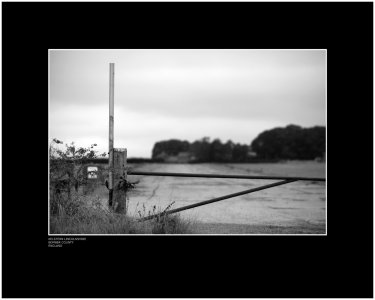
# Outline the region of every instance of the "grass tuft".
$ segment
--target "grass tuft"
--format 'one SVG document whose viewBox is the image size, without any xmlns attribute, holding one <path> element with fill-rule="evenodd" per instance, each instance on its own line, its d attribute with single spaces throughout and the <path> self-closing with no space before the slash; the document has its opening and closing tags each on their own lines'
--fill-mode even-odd
<svg viewBox="0 0 375 300">
<path fill-rule="evenodd" d="M 192 233 L 191 222 L 183 219 L 178 214 L 168 215 L 160 215 L 171 207 L 173 203 L 163 210 L 157 211 L 155 205 L 151 211 L 147 211 L 144 205 L 142 210 L 139 210 L 137 216 L 132 216 L 116 213 L 107 209 L 102 206 L 100 198 L 96 196 L 89 196 L 76 193 L 72 193 L 68 196 L 62 193 L 54 196 L 51 192 L 50 215 L 50 233 L 53 234 L 185 234 Z M 160 214 L 157 218 L 139 223 L 138 218 L 152 214 Z"/>
</svg>

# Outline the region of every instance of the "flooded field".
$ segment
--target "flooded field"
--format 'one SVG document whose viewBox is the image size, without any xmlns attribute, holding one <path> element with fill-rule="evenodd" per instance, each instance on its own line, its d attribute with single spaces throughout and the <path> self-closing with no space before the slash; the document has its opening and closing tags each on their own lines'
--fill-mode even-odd
<svg viewBox="0 0 375 300">
<path fill-rule="evenodd" d="M 325 233 L 326 219 L 326 182 L 299 181 L 284 185 L 229 199 L 188 210 L 180 213 L 182 217 L 201 223 L 239 224 L 257 226 L 279 226 L 309 228 L 314 232 Z M 154 206 L 162 210 L 174 201 L 172 208 L 176 208 L 255 187 L 276 182 L 277 180 L 225 179 L 139 176 L 130 175 L 129 180 L 133 181 L 140 180 L 136 189 L 129 193 L 129 214 L 137 214 L 138 210 L 152 211 Z M 136 164 L 128 165 L 134 170 L 141 171 L 228 174 L 262 175 L 267 176 L 277 175 L 282 176 L 325 177 L 325 163 L 311 162 L 296 162 L 257 164 Z"/>
</svg>

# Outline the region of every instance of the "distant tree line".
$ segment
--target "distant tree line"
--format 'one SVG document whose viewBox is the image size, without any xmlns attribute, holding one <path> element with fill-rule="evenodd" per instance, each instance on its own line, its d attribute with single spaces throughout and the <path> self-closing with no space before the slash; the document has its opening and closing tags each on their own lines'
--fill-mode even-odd
<svg viewBox="0 0 375 300">
<path fill-rule="evenodd" d="M 325 150 L 325 127 L 321 126 L 317 126 L 310 128 L 305 128 L 295 125 L 289 125 L 284 128 L 276 128 L 262 132 L 249 145 L 245 144 L 235 143 L 230 140 L 224 143 L 219 139 L 214 139 L 211 143 L 210 138 L 205 137 L 192 143 L 175 139 L 156 142 L 152 151 L 152 160 L 162 160 L 166 157 L 171 156 L 176 156 L 182 153 L 189 155 L 189 161 L 196 162 L 246 162 L 267 160 L 292 159 L 313 159 L 324 156 Z"/>
<path fill-rule="evenodd" d="M 236 144 L 229 140 L 225 143 L 222 143 L 220 139 L 214 139 L 211 143 L 209 137 L 205 137 L 192 143 L 175 139 L 157 142 L 154 146 L 152 152 L 152 159 L 159 159 L 165 156 L 175 156 L 181 153 L 189 153 L 192 162 L 244 162 L 249 161 L 250 146 L 243 144 Z"/>
<path fill-rule="evenodd" d="M 268 159 L 314 159 L 318 157 L 323 157 L 325 152 L 325 143 L 326 135 L 324 126 L 317 126 L 309 128 L 305 128 L 295 125 L 289 125 L 284 128 L 276 128 L 262 132 L 251 142 L 251 147 L 257 154 L 259 158 Z"/>
</svg>

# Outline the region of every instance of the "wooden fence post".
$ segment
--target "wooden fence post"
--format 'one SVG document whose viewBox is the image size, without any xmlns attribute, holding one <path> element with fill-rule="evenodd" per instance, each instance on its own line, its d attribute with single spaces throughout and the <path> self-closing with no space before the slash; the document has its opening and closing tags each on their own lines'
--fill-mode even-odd
<svg viewBox="0 0 375 300">
<path fill-rule="evenodd" d="M 120 213 L 126 213 L 127 209 L 126 204 L 126 199 L 127 195 L 125 190 L 119 189 L 119 182 L 127 179 L 126 163 L 127 159 L 127 149 L 121 148 L 114 148 L 114 176 L 115 182 L 113 195 L 114 203 L 114 208 L 115 212 Z"/>
</svg>

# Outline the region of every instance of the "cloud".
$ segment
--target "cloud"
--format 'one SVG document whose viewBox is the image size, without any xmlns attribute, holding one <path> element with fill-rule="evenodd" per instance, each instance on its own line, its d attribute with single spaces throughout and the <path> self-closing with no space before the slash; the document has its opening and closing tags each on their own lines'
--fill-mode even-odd
<svg viewBox="0 0 375 300">
<path fill-rule="evenodd" d="M 133 156 L 150 156 L 152 145 L 156 140 L 173 138 L 192 140 L 208 136 L 248 143 L 261 131 L 274 126 L 282 126 L 292 123 L 304 126 L 325 125 L 325 86 L 325 51 L 215 50 L 106 50 L 104 51 L 50 51 L 50 133 L 57 138 L 65 138 L 90 143 L 103 143 L 103 150 L 107 148 L 108 120 L 109 71 L 109 62 L 115 62 L 115 142 L 123 143 L 136 150 Z"/>
</svg>

